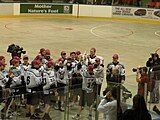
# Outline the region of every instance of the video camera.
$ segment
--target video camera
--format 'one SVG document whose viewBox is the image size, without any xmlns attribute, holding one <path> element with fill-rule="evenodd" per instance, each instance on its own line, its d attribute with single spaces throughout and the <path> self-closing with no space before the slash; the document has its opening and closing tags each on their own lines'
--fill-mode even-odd
<svg viewBox="0 0 160 120">
<path fill-rule="evenodd" d="M 133 72 L 137 72 L 138 69 L 139 69 L 140 72 L 142 69 L 142 67 L 139 68 L 134 68 L 132 70 Z"/>
<path fill-rule="evenodd" d="M 147 69 L 148 71 L 147 67 L 140 67 L 138 68 L 133 68 L 132 70 L 133 72 L 137 72 L 137 69 L 139 69 L 139 72 L 142 73 L 142 71 L 146 72 L 147 74 Z"/>
<path fill-rule="evenodd" d="M 19 46 L 19 45 L 12 44 L 8 46 L 7 52 L 10 53 L 11 53 L 13 59 L 14 55 L 15 56 L 21 57 L 21 54 L 25 54 L 27 52 L 22 49 L 24 48 Z"/>
</svg>

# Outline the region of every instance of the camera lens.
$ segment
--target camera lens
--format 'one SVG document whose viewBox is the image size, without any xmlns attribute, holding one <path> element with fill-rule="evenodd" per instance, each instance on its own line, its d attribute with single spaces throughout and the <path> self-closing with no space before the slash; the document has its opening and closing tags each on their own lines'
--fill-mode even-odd
<svg viewBox="0 0 160 120">
<path fill-rule="evenodd" d="M 132 69 L 133 72 L 137 72 L 137 69 L 135 68 Z"/>
</svg>

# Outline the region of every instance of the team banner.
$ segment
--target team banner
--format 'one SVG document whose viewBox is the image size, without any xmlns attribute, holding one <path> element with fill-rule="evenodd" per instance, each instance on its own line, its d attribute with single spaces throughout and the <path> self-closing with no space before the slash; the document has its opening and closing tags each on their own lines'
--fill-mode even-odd
<svg viewBox="0 0 160 120">
<path fill-rule="evenodd" d="M 20 4 L 20 13 L 27 13 L 42 14 L 48 13 L 53 14 L 72 14 L 72 5 L 67 4 L 69 5 L 56 4 L 48 3 L 49 4 L 45 3 L 42 3 L 38 4 Z"/>
<path fill-rule="evenodd" d="M 159 20 L 160 18 L 160 9 L 156 9 L 144 8 L 139 8 L 129 7 L 125 7 L 113 6 L 112 9 L 112 13 L 113 17 L 126 17 L 139 18 L 154 19 L 155 19 Z"/>
</svg>

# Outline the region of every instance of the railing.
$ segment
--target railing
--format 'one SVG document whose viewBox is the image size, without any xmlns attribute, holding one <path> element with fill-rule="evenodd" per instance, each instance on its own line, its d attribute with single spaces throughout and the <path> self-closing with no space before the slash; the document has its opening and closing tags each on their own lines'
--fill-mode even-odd
<svg viewBox="0 0 160 120">
<path fill-rule="evenodd" d="M 51 107 L 49 113 L 52 119 L 55 120 L 72 120 L 72 117 L 77 114 L 79 109 L 80 109 L 80 99 L 84 99 L 84 93 L 82 96 L 82 92 L 81 85 L 75 85 L 71 87 L 70 83 L 67 86 L 63 87 L 53 88 L 49 90 L 49 102 Z M 5 89 L 5 93 L 3 90 L 3 98 L 1 101 L 0 109 L 1 111 L 1 118 L 4 114 L 7 117 L 13 117 L 11 118 L 15 120 L 24 119 L 28 120 L 28 117 L 25 117 L 26 113 L 26 100 L 27 96 L 32 93 L 28 93 L 22 94 L 24 89 L 20 89 L 23 87 L 15 87 L 17 88 L 9 89 Z M 136 78 L 135 74 L 132 74 L 134 75 L 126 76 L 126 80 L 124 84 L 108 83 L 113 85 L 114 86 L 120 86 L 120 101 L 127 104 L 128 108 L 131 108 L 133 103 L 132 104 L 132 100 L 133 96 L 137 94 L 138 86 L 135 79 Z M 104 98 L 103 93 L 103 92 L 107 86 L 107 84 L 105 80 L 102 85 L 100 97 L 98 93 L 97 85 L 95 84 L 93 93 L 90 98 L 86 98 L 91 100 L 88 102 L 92 102 L 92 120 L 103 120 L 103 113 L 99 113 L 96 109 L 100 101 L 100 100 Z M 38 91 L 36 92 L 38 99 L 38 105 L 35 106 L 36 110 L 36 113 L 40 116 L 38 117 L 43 117 L 43 113 L 40 112 L 45 112 L 44 111 L 44 107 L 45 105 L 44 98 L 43 94 L 47 92 L 42 91 Z M 88 118 L 89 111 L 89 107 L 85 104 L 81 113 L 81 118 L 84 119 Z M 150 95 L 147 89 L 146 91 L 146 103 L 149 110 L 152 111 L 153 104 L 148 104 L 149 99 Z M 63 96 L 64 98 L 64 104 L 61 100 L 62 105 L 57 99 L 60 98 L 57 96 Z M 157 118 L 160 117 L 152 113 L 154 112 L 151 112 L 153 118 Z M 64 112 L 62 109 L 58 109 L 61 107 L 65 108 L 64 109 Z M 14 104 L 12 103 L 16 103 L 16 107 L 14 109 Z M 5 112 L 4 111 L 4 107 L 7 106 Z M 39 108 L 43 111 L 39 112 L 38 110 L 40 109 L 37 108 Z M 16 90 L 18 91 L 16 93 L 15 89 Z M 20 90 L 19 94 L 18 90 Z M 86 99 L 84 102 L 86 103 Z"/>
</svg>

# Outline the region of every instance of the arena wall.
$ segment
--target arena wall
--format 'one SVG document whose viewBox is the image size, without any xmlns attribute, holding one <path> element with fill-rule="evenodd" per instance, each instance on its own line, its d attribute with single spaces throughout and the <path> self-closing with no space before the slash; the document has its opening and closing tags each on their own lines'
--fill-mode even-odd
<svg viewBox="0 0 160 120">
<path fill-rule="evenodd" d="M 1 3 L 0 6 L 0 15 L 14 15 L 14 7 L 13 3 Z"/>
<path fill-rule="evenodd" d="M 92 5 L 79 5 L 79 6 L 76 4 L 74 4 L 73 7 L 73 11 L 72 15 L 75 16 L 79 15 L 80 16 L 98 17 L 110 17 L 108 18 L 112 17 L 112 6 L 106 6 Z M 79 14 L 78 12 L 79 10 Z"/>
<path fill-rule="evenodd" d="M 85 17 L 83 16 L 90 17 L 97 17 L 110 18 L 114 17 L 119 18 L 134 18 L 143 19 L 160 20 L 160 9 L 141 8 L 129 7 L 111 6 L 95 5 L 91 5 L 73 4 L 64 4 L 46 3 L 4 3 L 0 4 L 0 15 L 20 15 L 41 14 L 45 15 L 46 14 L 53 15 L 57 14 L 74 16 L 79 17 Z"/>
</svg>

